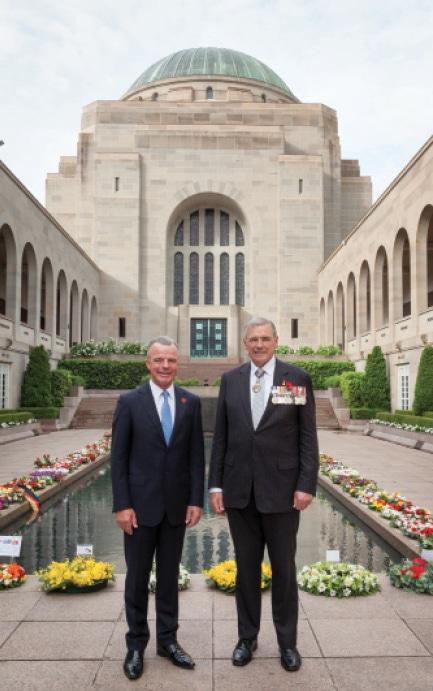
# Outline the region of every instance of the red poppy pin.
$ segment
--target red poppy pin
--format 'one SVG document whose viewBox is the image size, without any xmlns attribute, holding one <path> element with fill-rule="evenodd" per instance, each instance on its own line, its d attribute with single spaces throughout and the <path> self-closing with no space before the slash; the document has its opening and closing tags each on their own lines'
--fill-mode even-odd
<svg viewBox="0 0 433 691">
<path fill-rule="evenodd" d="M 187 398 L 185 397 L 181 397 L 180 401 L 182 404 L 186 404 L 187 402 Z"/>
</svg>

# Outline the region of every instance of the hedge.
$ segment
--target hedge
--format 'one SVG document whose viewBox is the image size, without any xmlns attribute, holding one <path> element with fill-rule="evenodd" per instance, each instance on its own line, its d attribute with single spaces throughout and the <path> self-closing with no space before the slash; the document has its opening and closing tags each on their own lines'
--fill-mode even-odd
<svg viewBox="0 0 433 691">
<path fill-rule="evenodd" d="M 142 381 L 144 376 L 147 372 L 147 368 L 144 362 L 130 361 L 123 362 L 118 361 L 87 359 L 72 359 L 60 361 L 59 367 L 71 371 L 74 375 L 78 375 L 84 379 L 86 383 L 86 388 L 95 389 L 132 389 L 139 385 Z"/>
<path fill-rule="evenodd" d="M 0 412 L 0 424 L 3 423 L 17 422 L 24 423 L 30 419 L 36 417 L 30 412 L 25 412 L 14 411 L 10 412 Z"/>
<path fill-rule="evenodd" d="M 377 419 L 388 422 L 393 422 L 399 424 L 415 425 L 419 425 L 425 427 L 433 427 L 433 418 L 430 418 L 423 416 L 410 415 L 398 413 L 380 412 L 376 415 Z"/>
<path fill-rule="evenodd" d="M 413 410 L 416 416 L 422 415 L 425 411 L 430 410 L 433 406 L 433 346 L 426 346 L 422 351 L 418 368 L 413 405 Z"/>
<path fill-rule="evenodd" d="M 352 361 L 315 360 L 314 360 L 299 360 L 295 361 L 286 361 L 290 364 L 304 370 L 310 375 L 314 389 L 321 390 L 326 389 L 326 380 L 331 376 L 338 375 L 348 371 L 354 371 L 355 367 Z"/>
<path fill-rule="evenodd" d="M 364 407 L 363 387 L 364 373 L 352 371 L 343 373 L 340 378 L 340 385 L 342 396 L 349 408 L 359 408 Z"/>
<path fill-rule="evenodd" d="M 384 411 L 388 411 L 391 409 L 390 400 L 390 388 L 386 370 L 386 361 L 380 346 L 374 346 L 373 350 L 367 357 L 365 371 L 365 375 L 363 381 L 363 396 L 365 408 L 375 408 Z"/>
<path fill-rule="evenodd" d="M 377 417 L 377 409 L 367 408 L 350 408 L 350 418 L 357 420 L 369 420 L 373 418 Z"/>
<path fill-rule="evenodd" d="M 68 370 L 59 368 L 51 371 L 51 387 L 52 401 L 54 406 L 61 407 L 63 406 L 65 396 L 69 395 L 72 386 L 73 374 Z"/>
<path fill-rule="evenodd" d="M 25 370 L 21 390 L 21 403 L 22 407 L 33 406 L 52 406 L 52 401 L 49 356 L 42 344 L 31 349 L 28 362 Z"/>
</svg>

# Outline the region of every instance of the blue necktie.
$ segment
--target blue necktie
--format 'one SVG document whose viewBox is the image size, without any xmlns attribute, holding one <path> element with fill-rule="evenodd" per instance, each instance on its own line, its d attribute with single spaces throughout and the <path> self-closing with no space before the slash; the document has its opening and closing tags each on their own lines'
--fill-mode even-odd
<svg viewBox="0 0 433 691">
<path fill-rule="evenodd" d="M 171 412 L 168 400 L 169 395 L 168 391 L 164 390 L 161 395 L 163 396 L 163 403 L 161 411 L 161 423 L 165 439 L 167 446 L 169 445 L 173 427 Z"/>
</svg>

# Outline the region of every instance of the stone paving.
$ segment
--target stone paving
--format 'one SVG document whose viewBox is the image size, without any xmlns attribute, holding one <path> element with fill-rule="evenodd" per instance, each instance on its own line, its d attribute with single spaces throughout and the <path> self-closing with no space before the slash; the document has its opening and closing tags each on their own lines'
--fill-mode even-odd
<svg viewBox="0 0 433 691">
<path fill-rule="evenodd" d="M 251 664 L 244 668 L 234 668 L 229 658 L 237 638 L 234 597 L 208 589 L 202 576 L 194 575 L 191 590 L 180 593 L 180 621 L 179 640 L 196 659 L 196 669 L 192 672 L 176 669 L 167 660 L 156 657 L 154 634 L 146 653 L 144 676 L 132 686 L 153 691 L 228 691 L 240 687 L 248 691 L 278 691 L 283 689 L 365 691 L 388 688 L 398 691 L 433 691 L 433 597 L 403 592 L 392 588 L 385 576 L 381 576 L 382 591 L 369 597 L 340 601 L 300 593 L 299 649 L 304 659 L 300 672 L 289 674 L 280 667 L 270 608 L 270 593 L 264 593 L 262 624 L 258 650 Z M 46 594 L 38 590 L 38 580 L 33 576 L 19 589 L 0 592 L 0 678 L 4 689 L 78 691 L 91 688 L 120 690 L 132 687 L 121 671 L 125 651 L 124 636 L 126 628 L 123 606 L 123 576 L 118 576 L 116 583 L 100 593 L 78 595 Z M 431 505 L 432 491 L 427 497 L 425 485 L 432 482 L 431 456 L 367 437 L 323 431 L 319 434 L 321 449 L 368 474 L 389 489 L 398 488 L 419 503 Z M 62 432 L 9 444 L 1 448 L 0 473 L 5 463 L 28 471 L 35 456 L 43 451 L 59 454 L 67 452 L 101 436 L 102 430 Z M 154 621 L 154 599 L 151 595 L 150 618 Z"/>
</svg>

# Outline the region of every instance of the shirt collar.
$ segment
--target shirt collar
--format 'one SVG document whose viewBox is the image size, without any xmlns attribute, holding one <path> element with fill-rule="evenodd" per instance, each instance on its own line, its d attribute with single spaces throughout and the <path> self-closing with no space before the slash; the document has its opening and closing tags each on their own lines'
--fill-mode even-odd
<svg viewBox="0 0 433 691">
<path fill-rule="evenodd" d="M 161 395 L 165 389 L 163 389 L 156 384 L 151 378 L 149 381 L 150 387 L 155 398 L 158 399 Z M 166 389 L 167 391 L 170 399 L 174 400 L 174 387 L 173 383 Z"/>
<path fill-rule="evenodd" d="M 276 360 L 274 354 L 271 358 L 262 368 L 267 375 L 273 376 L 275 368 Z M 258 366 L 251 361 L 251 374 L 255 376 L 255 372 L 258 367 Z"/>
</svg>

